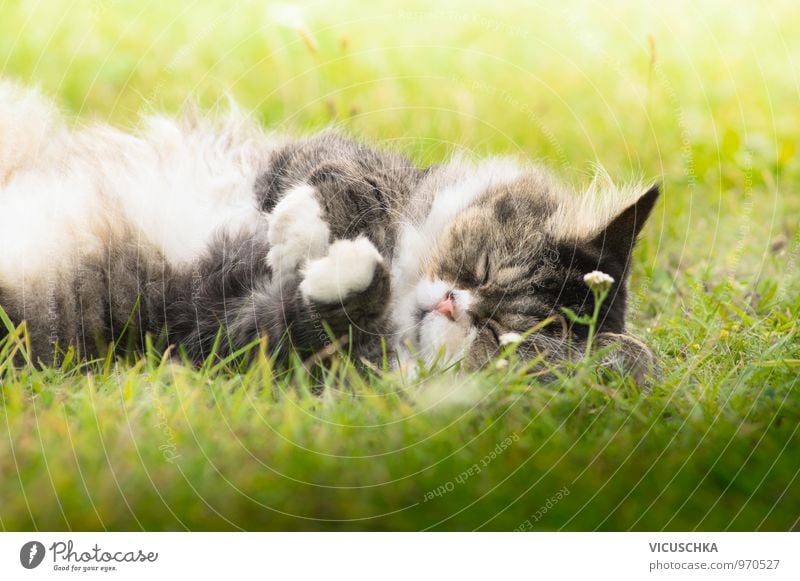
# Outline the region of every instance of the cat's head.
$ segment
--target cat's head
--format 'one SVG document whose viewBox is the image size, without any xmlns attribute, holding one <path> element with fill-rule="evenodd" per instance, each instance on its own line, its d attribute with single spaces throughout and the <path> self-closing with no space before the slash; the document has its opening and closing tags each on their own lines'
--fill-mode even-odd
<svg viewBox="0 0 800 581">
<path fill-rule="evenodd" d="M 530 358 L 544 352 L 550 360 L 573 357 L 584 349 L 589 327 L 570 322 L 564 315 L 564 307 L 581 316 L 593 313 L 594 297 L 584 281 L 585 274 L 598 269 L 615 279 L 597 320 L 600 344 L 618 343 L 621 349 L 613 359 L 638 375 L 650 365 L 650 351 L 640 342 L 625 334 L 627 286 L 632 251 L 638 236 L 659 195 L 658 186 L 633 190 L 613 188 L 607 178 L 597 180 L 585 195 L 572 195 L 539 170 L 488 180 L 486 187 L 472 193 L 470 202 L 451 214 L 418 264 L 419 278 L 405 306 L 412 324 L 405 337 L 416 357 L 429 361 L 462 359 L 468 368 L 479 368 L 499 353 L 506 337 L 523 334 L 552 317 L 552 321 L 524 339 L 517 352 Z"/>
</svg>

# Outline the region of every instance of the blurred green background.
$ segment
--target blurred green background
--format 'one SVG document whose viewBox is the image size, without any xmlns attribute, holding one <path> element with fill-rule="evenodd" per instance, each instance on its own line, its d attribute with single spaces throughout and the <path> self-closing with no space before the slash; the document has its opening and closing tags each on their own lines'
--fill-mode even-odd
<svg viewBox="0 0 800 581">
<path fill-rule="evenodd" d="M 392 380 L 360 382 L 346 372 L 330 380 L 340 388 L 324 401 L 295 389 L 303 378 L 270 379 L 257 368 L 242 376 L 171 369 L 146 360 L 87 376 L 74 369 L 18 372 L 1 365 L 3 389 L 0 447 L 0 523 L 3 529 L 284 529 L 775 529 L 797 529 L 800 511 L 799 293 L 800 6 L 797 2 L 583 1 L 547 2 L 202 2 L 2 0 L 0 10 L 0 75 L 43 88 L 77 124 L 106 120 L 131 129 L 142 112 L 178 113 L 188 98 L 209 108 L 231 96 L 265 126 L 297 134 L 331 126 L 400 149 L 421 163 L 435 162 L 462 148 L 480 156 L 504 154 L 545 162 L 575 185 L 587 184 L 595 161 L 603 164 L 615 178 L 662 177 L 665 193 L 639 244 L 632 286 L 632 328 L 658 352 L 665 373 L 648 395 L 626 385 L 604 386 L 587 377 L 544 388 L 512 373 L 489 372 L 473 379 L 484 398 L 468 409 L 408 403 Z M 513 433 L 519 438 L 475 476 L 426 501 L 428 493 L 446 486 Z M 181 460 L 169 461 L 162 446 L 164 428 Z M 543 514 L 541 508 L 565 486 L 570 492 Z"/>
</svg>

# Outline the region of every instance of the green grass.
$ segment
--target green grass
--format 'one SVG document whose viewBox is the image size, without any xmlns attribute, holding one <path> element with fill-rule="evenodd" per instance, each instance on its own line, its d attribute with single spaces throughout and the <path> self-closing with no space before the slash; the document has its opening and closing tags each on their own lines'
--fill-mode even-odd
<svg viewBox="0 0 800 581">
<path fill-rule="evenodd" d="M 477 3 L 373 2 L 370 8 L 337 2 L 307 4 L 298 28 L 275 23 L 288 11 L 254 2 L 232 9 L 225 2 L 0 2 L 0 73 L 40 85 L 77 119 L 105 118 L 129 128 L 142 110 L 176 111 L 190 94 L 209 107 L 229 93 L 267 125 L 302 133 L 334 123 L 357 135 L 398 147 L 422 163 L 437 161 L 459 146 L 481 155 L 508 154 L 544 160 L 577 185 L 587 181 L 591 162 L 601 161 L 613 176 L 663 176 L 665 193 L 642 239 L 632 281 L 631 327 L 657 351 L 663 372 L 648 394 L 618 380 L 600 382 L 586 369 L 550 385 L 538 385 L 513 366 L 468 377 L 441 373 L 409 385 L 394 376 L 360 378 L 345 365 L 334 363 L 323 397 L 314 396 L 301 369 L 275 375 L 264 359 L 247 369 L 192 369 L 151 358 L 130 362 L 98 362 L 89 374 L 73 363 L 49 371 L 10 367 L 8 354 L 21 344 L 7 340 L 0 355 L 0 528 L 6 530 L 361 529 L 724 530 L 797 530 L 800 516 L 800 323 L 800 182 L 798 97 L 800 52 L 800 8 L 794 3 L 662 2 Z"/>
</svg>

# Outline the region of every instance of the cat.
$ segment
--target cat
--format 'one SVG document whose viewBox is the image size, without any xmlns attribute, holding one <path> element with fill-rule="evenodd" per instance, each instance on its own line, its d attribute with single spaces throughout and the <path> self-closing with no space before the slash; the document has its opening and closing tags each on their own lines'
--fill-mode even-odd
<svg viewBox="0 0 800 581">
<path fill-rule="evenodd" d="M 398 365 L 460 364 L 469 370 L 483 367 L 497 355 L 506 337 L 522 336 L 517 352 L 530 358 L 543 353 L 553 362 L 581 355 L 587 340 L 587 328 L 563 317 L 564 307 L 579 315 L 593 312 L 593 298 L 582 277 L 595 269 L 609 274 L 615 283 L 599 314 L 597 343 L 611 347 L 606 362 L 640 379 L 653 368 L 653 355 L 643 343 L 626 333 L 627 284 L 634 244 L 659 195 L 658 186 L 617 188 L 602 174 L 582 196 L 563 185 L 542 167 L 503 158 L 472 161 L 461 156 L 423 169 L 401 154 L 370 146 L 331 130 L 300 138 L 262 130 L 234 107 L 223 117 L 189 115 L 178 120 L 162 116 L 145 117 L 142 130 L 129 134 L 103 124 L 81 129 L 69 128 L 52 103 L 38 92 L 6 81 L 0 84 L 0 304 L 14 325 L 25 321 L 34 361 L 51 366 L 69 345 L 85 357 L 101 356 L 109 346 L 144 350 L 149 335 L 179 349 L 194 361 L 233 353 L 264 337 L 278 361 L 294 353 L 306 358 L 342 340 L 357 360 L 376 363 L 386 356 Z"/>
</svg>

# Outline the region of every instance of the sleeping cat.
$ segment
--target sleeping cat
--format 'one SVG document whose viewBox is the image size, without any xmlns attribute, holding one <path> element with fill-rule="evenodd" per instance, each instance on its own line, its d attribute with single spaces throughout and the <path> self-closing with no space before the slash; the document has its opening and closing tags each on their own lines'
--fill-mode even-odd
<svg viewBox="0 0 800 581">
<path fill-rule="evenodd" d="M 586 342 L 586 327 L 571 324 L 561 315 L 564 306 L 581 315 L 593 311 L 593 298 L 582 277 L 595 269 L 608 273 L 615 282 L 599 318 L 599 344 L 620 346 L 608 355 L 608 362 L 641 377 L 652 363 L 648 348 L 625 333 L 626 286 L 634 243 L 658 196 L 657 187 L 615 189 L 607 179 L 596 180 L 590 191 L 578 196 L 554 180 L 546 170 L 502 158 L 473 162 L 459 158 L 421 170 L 402 155 L 371 147 L 332 132 L 297 139 L 263 131 L 235 111 L 222 119 L 149 117 L 136 135 L 100 125 L 80 130 L 70 129 L 40 93 L 2 82 L 0 96 L 0 305 L 16 325 L 25 320 L 35 360 L 51 365 L 69 344 L 89 358 L 109 347 L 142 349 L 148 334 L 180 348 L 194 360 L 230 353 L 266 336 L 276 358 L 313 355 L 341 336 L 350 339 L 347 348 L 359 359 L 379 362 L 385 349 L 393 362 L 458 362 L 475 369 L 493 359 L 507 333 L 523 333 L 553 316 L 557 320 L 524 338 L 517 351 L 527 356 L 545 353 L 552 362 L 580 354 Z"/>
</svg>

